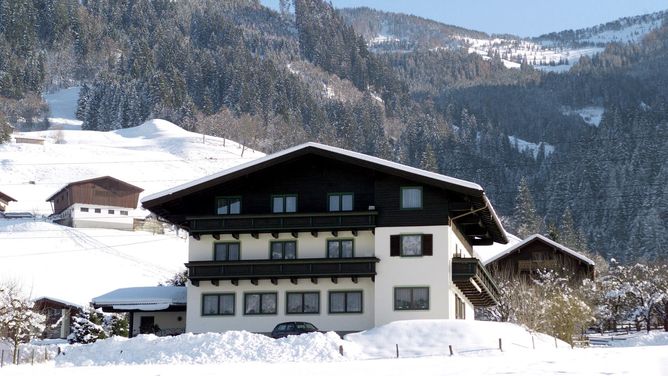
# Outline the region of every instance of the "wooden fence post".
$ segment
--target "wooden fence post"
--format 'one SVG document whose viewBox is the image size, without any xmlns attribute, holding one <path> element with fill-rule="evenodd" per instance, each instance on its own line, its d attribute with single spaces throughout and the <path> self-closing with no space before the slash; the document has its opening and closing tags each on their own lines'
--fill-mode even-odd
<svg viewBox="0 0 668 376">
<path fill-rule="evenodd" d="M 339 348 L 339 352 L 342 357 L 344 353 L 343 346 L 344 345 L 340 345 Z"/>
<path fill-rule="evenodd" d="M 451 345 L 449 345 L 449 350 L 450 356 L 453 356 L 453 350 Z"/>
<path fill-rule="evenodd" d="M 31 365 L 34 365 L 35 350 L 33 347 L 31 357 Z"/>
<path fill-rule="evenodd" d="M 395 344 L 396 348 L 396 358 L 399 358 L 399 348 L 398 344 Z"/>
<path fill-rule="evenodd" d="M 0 367 L 1 369 L 4 365 L 4 350 L 3 348 L 0 352 Z"/>
<path fill-rule="evenodd" d="M 555 348 L 558 348 L 557 338 L 555 337 L 554 336 Z"/>
<path fill-rule="evenodd" d="M 532 346 L 535 351 L 536 346 L 535 348 L 535 340 L 533 336 L 533 334 L 531 338 L 532 340 Z"/>
<path fill-rule="evenodd" d="M 503 352 L 502 345 L 502 340 L 503 339 L 499 338 L 499 349 L 502 353 Z"/>
<path fill-rule="evenodd" d="M 45 361 L 47 361 L 49 360 L 48 357 L 47 347 L 45 345 L 44 351 L 45 359 L 44 357 Z"/>
</svg>

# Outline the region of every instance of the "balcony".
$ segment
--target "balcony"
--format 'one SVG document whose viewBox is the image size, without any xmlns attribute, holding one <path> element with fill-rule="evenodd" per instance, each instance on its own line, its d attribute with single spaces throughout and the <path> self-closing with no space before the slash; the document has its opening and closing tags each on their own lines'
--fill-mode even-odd
<svg viewBox="0 0 668 376">
<path fill-rule="evenodd" d="M 344 277 L 355 278 L 365 277 L 376 278 L 375 264 L 380 260 L 375 257 L 357 257 L 353 258 L 338 258 L 334 259 L 320 258 L 305 259 L 255 260 L 221 261 L 194 261 L 186 263 L 189 278 L 194 285 L 198 285 L 199 281 L 208 280 L 215 284 L 222 280 L 230 280 L 234 283 L 243 279 L 254 281 L 261 279 L 271 279 L 275 284 L 277 279 L 318 278 L 333 278 Z"/>
<path fill-rule="evenodd" d="M 314 213 L 290 213 L 247 215 L 231 215 L 200 217 L 186 217 L 190 225 L 190 231 L 191 235 L 213 234 L 260 233 L 311 231 L 315 232 L 320 231 L 368 230 L 375 228 L 376 217 L 378 213 L 374 211 L 365 211 L 363 212 L 336 212 Z"/>
<path fill-rule="evenodd" d="M 486 307 L 498 304 L 498 289 L 489 273 L 478 259 L 474 258 L 462 258 L 456 257 L 452 259 L 452 279 L 454 283 L 472 303 L 476 307 Z"/>
</svg>

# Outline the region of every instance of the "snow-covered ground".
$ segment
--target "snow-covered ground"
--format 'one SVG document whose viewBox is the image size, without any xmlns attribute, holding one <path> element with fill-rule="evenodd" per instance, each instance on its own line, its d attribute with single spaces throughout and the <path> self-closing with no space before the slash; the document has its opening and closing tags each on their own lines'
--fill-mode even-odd
<svg viewBox="0 0 668 376">
<path fill-rule="evenodd" d="M 61 129 L 80 130 L 81 128 L 82 121 L 76 119 L 76 110 L 80 89 L 80 87 L 69 87 L 71 88 L 62 89 L 55 92 L 46 94 L 43 96 L 49 107 L 49 121 L 51 125 L 51 129 Z"/>
<path fill-rule="evenodd" d="M 2 375 L 118 375 L 180 375 L 187 372 L 205 375 L 236 374 L 315 375 L 405 375 L 409 374 L 430 375 L 632 375 L 655 376 L 668 374 L 668 337 L 659 333 L 653 337 L 662 337 L 663 341 L 656 341 L 656 346 L 641 346 L 629 343 L 630 347 L 571 349 L 560 341 L 555 348 L 553 337 L 534 334 L 536 349 L 530 343 L 531 333 L 511 324 L 460 321 L 456 320 L 417 320 L 397 322 L 342 339 L 333 333 L 315 333 L 276 340 L 261 335 L 243 332 L 212 333 L 159 338 L 152 335 L 145 335 L 130 339 L 115 338 L 99 341 L 91 345 L 60 345 L 65 354 L 43 364 L 35 365 L 10 366 L 2 370 Z M 498 338 L 502 338 L 503 351 L 498 350 Z M 447 345 L 452 345 L 454 356 L 449 356 Z M 399 359 L 396 358 L 396 344 L 399 344 Z"/>
<path fill-rule="evenodd" d="M 535 158 L 537 158 L 541 147 L 543 147 L 544 153 L 545 156 L 549 156 L 554 152 L 555 148 L 553 145 L 544 142 L 534 143 L 518 138 L 514 136 L 508 136 L 509 141 L 512 147 L 519 151 L 521 153 L 529 153 Z"/>
<path fill-rule="evenodd" d="M 563 108 L 561 112 L 565 115 L 577 115 L 581 117 L 585 123 L 597 127 L 599 126 L 603 116 L 604 112 L 604 108 L 599 106 L 590 106 L 577 109 Z"/>
<path fill-rule="evenodd" d="M 35 219 L 21 220 L 0 219 L 0 280 L 17 280 L 32 297 L 47 296 L 86 306 L 91 298 L 121 287 L 153 286 L 185 268 L 182 264 L 187 261 L 187 242 L 175 234 L 155 235 L 151 233 L 100 229 L 74 229 L 50 223 L 41 217 L 52 213 L 52 206 L 44 200 L 70 182 L 109 175 L 145 189 L 142 196 L 170 188 L 262 156 L 261 152 L 246 149 L 242 158 L 240 145 L 231 141 L 189 132 L 165 120 L 151 120 L 140 126 L 111 132 L 82 131 L 74 125 L 60 130 L 26 133 L 46 138 L 45 145 L 17 144 L 13 141 L 0 145 L 0 191 L 18 200 L 10 203 L 6 212 L 30 212 L 38 215 Z M 73 124 L 78 88 L 70 88 L 45 96 L 53 116 L 63 124 Z M 135 214 L 140 217 L 149 213 L 138 208 Z"/>
</svg>

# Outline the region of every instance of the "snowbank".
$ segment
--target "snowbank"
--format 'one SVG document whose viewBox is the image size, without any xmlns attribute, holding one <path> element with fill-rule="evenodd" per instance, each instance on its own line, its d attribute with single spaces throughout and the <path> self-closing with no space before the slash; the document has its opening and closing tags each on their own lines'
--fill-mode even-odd
<svg viewBox="0 0 668 376">
<path fill-rule="evenodd" d="M 241 331 L 230 331 L 225 333 L 185 334 L 173 337 L 159 337 L 152 335 L 141 335 L 131 339 L 115 337 L 87 345 L 72 345 L 64 348 L 65 354 L 56 358 L 56 366 L 100 366 L 126 364 L 171 364 L 175 363 L 202 364 L 229 362 L 328 362 L 345 359 L 338 353 L 339 345 L 344 343 L 336 333 L 314 333 L 275 340 L 264 335 Z"/>
<path fill-rule="evenodd" d="M 498 350 L 499 338 L 501 338 L 504 352 L 529 349 L 533 351 L 534 344 L 537 349 L 555 349 L 555 338 L 544 334 L 531 332 L 515 324 L 492 322 L 456 320 L 408 320 L 392 322 L 386 325 L 362 332 L 346 335 L 344 339 L 359 345 L 361 357 L 375 358 L 396 357 L 396 345 L 399 346 L 400 357 L 444 355 L 449 353 L 449 344 L 455 353 L 459 353 Z M 571 348 L 566 342 L 556 340 L 556 348 Z"/>
<path fill-rule="evenodd" d="M 627 347 L 650 346 L 668 346 L 668 332 L 662 331 L 652 331 L 648 333 L 644 332 L 639 332 L 628 334 L 616 335 L 613 337 L 606 335 L 601 336 L 597 335 L 591 336 L 592 345 L 602 345 L 610 347 Z"/>
</svg>

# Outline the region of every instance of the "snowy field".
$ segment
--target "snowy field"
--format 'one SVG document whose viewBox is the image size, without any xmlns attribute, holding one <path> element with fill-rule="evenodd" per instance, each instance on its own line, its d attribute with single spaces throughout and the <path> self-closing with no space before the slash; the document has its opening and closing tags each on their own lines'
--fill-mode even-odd
<svg viewBox="0 0 668 376">
<path fill-rule="evenodd" d="M 424 375 L 634 375 L 652 376 L 668 374 L 668 333 L 654 334 L 651 342 L 657 346 L 645 346 L 646 341 L 626 342 L 629 347 L 572 349 L 560 341 L 555 349 L 553 337 L 534 334 L 535 350 L 529 342 L 532 334 L 512 324 L 469 322 L 454 320 L 425 320 L 397 322 L 341 339 L 334 333 L 314 333 L 274 340 L 265 336 L 246 332 L 209 333 L 200 335 L 186 334 L 176 337 L 162 338 L 146 335 L 131 339 L 112 338 L 89 345 L 62 345 L 65 354 L 43 364 L 10 366 L 0 371 L 4 375 L 179 375 L 192 372 L 204 375 L 234 374 L 311 375 L 405 375 L 418 373 Z M 497 337 L 503 338 L 504 351 L 499 351 Z M 447 344 L 452 344 L 455 355 L 449 356 Z M 399 344 L 400 356 L 396 358 L 395 344 Z M 338 352 L 343 346 L 343 356 Z"/>
</svg>

